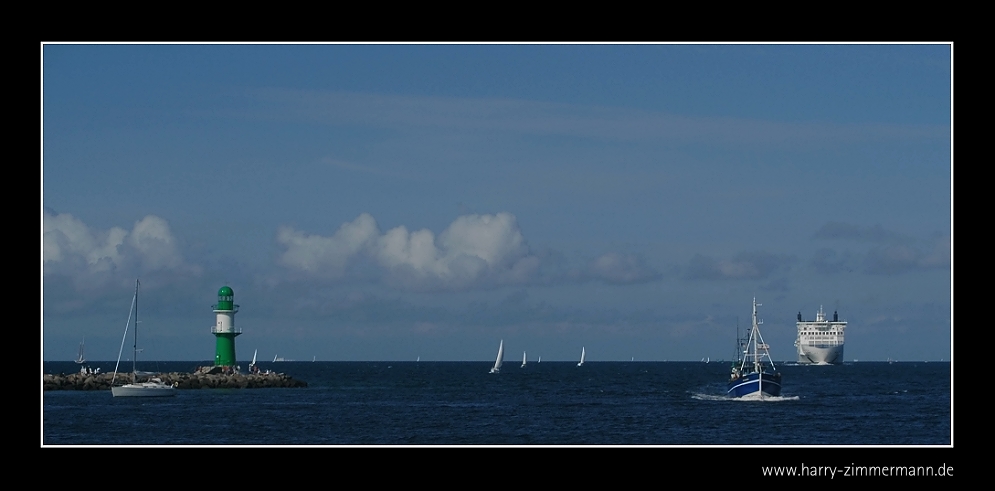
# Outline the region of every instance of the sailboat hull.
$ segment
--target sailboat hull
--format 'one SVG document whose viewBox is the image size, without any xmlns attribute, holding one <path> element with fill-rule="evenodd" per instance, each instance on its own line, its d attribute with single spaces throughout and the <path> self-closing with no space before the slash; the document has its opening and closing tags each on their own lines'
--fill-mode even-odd
<svg viewBox="0 0 995 491">
<path fill-rule="evenodd" d="M 780 373 L 771 374 L 764 372 L 749 373 L 741 377 L 729 382 L 727 394 L 732 397 L 767 396 L 776 397 L 781 395 L 781 377 Z"/>
<path fill-rule="evenodd" d="M 143 382 L 145 383 L 131 384 L 113 387 L 111 389 L 113 397 L 168 397 L 175 396 L 176 391 L 175 387 L 158 382 Z"/>
</svg>

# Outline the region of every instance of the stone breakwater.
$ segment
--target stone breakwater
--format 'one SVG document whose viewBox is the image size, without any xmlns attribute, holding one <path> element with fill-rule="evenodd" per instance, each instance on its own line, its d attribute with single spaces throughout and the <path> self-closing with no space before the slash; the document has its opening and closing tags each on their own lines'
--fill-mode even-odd
<svg viewBox="0 0 995 491">
<path fill-rule="evenodd" d="M 165 383 L 171 385 L 175 383 L 178 389 L 244 388 L 282 388 L 307 387 L 307 383 L 281 373 L 249 374 L 186 373 L 173 372 L 156 375 Z M 112 373 L 88 374 L 75 373 L 71 374 L 44 374 L 43 379 L 44 390 L 107 390 L 111 388 Z M 131 378 L 130 373 L 119 374 L 116 384 L 129 383 Z"/>
</svg>

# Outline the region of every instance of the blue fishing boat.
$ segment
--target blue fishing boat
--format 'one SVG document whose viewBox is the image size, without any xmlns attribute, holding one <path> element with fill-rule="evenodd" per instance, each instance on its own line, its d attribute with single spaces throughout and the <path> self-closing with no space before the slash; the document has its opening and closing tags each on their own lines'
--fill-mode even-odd
<svg viewBox="0 0 995 491">
<path fill-rule="evenodd" d="M 746 397 L 752 398 L 777 397 L 781 392 L 781 373 L 777 371 L 769 355 L 769 347 L 764 341 L 760 332 L 759 325 L 763 323 L 758 319 L 756 298 L 753 302 L 752 325 L 749 336 L 738 341 L 738 358 L 733 364 L 729 381 L 727 395 L 735 398 Z"/>
</svg>

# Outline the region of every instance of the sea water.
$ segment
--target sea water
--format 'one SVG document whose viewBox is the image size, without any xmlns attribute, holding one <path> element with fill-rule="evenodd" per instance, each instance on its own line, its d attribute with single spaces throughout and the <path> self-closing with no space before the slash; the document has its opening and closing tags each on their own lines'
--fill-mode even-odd
<svg viewBox="0 0 995 491">
<path fill-rule="evenodd" d="M 578 368 L 575 362 L 532 363 L 523 368 L 508 362 L 499 374 L 488 374 L 492 362 L 421 362 L 260 362 L 260 368 L 282 372 L 308 383 L 307 389 L 215 389 L 181 390 L 172 398 L 113 398 L 109 391 L 42 391 L 42 445 L 651 445 L 676 446 L 771 445 L 952 445 L 952 410 L 951 367 L 950 362 L 848 363 L 836 366 L 778 366 L 784 377 L 781 397 L 757 401 L 725 397 L 729 362 L 589 362 Z M 191 371 L 203 362 L 161 362 L 139 370 Z M 45 362 L 44 373 L 73 373 L 79 367 L 71 362 Z M 113 362 L 91 364 L 113 372 Z"/>
</svg>

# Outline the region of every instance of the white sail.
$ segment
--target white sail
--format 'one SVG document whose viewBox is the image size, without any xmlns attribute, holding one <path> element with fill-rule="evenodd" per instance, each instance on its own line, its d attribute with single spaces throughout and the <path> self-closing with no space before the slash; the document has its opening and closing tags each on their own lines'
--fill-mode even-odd
<svg viewBox="0 0 995 491">
<path fill-rule="evenodd" d="M 75 363 L 79 364 L 83 364 L 86 362 L 84 354 L 85 338 L 86 337 L 84 337 L 82 342 L 80 343 L 78 353 L 77 360 L 76 358 Z"/>
<path fill-rule="evenodd" d="M 500 340 L 499 348 L 495 363 L 489 373 L 498 373 L 503 363 L 504 352 L 503 345 L 503 340 Z"/>
<path fill-rule="evenodd" d="M 586 352 L 584 347 L 582 347 L 582 351 L 580 361 L 577 365 L 577 366 L 581 366 L 584 364 Z"/>
<path fill-rule="evenodd" d="M 523 351 L 523 359 L 521 367 L 525 367 L 526 365 L 527 358 L 526 356 L 526 352 Z"/>
</svg>

